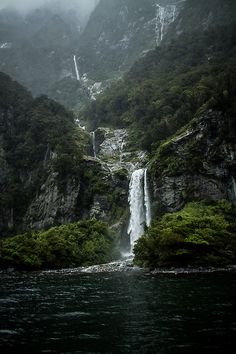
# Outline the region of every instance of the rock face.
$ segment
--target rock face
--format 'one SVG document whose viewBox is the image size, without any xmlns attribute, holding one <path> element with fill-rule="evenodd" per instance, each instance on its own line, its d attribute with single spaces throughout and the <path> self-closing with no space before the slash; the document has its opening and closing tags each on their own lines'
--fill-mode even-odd
<svg viewBox="0 0 236 354">
<path fill-rule="evenodd" d="M 136 169 L 144 166 L 147 162 L 147 156 L 145 152 L 141 151 L 133 150 L 129 143 L 129 135 L 127 129 L 119 129 L 101 128 L 101 127 L 95 130 L 95 146 L 97 158 L 101 161 L 105 162 L 106 166 L 111 173 L 121 170 L 125 171 L 127 175 L 131 173 Z"/>
<path fill-rule="evenodd" d="M 184 2 L 183 10 L 180 16 L 171 27 L 167 34 L 166 39 L 167 40 L 179 35 L 184 32 L 189 32 L 206 30 L 212 26 L 220 25 L 221 26 L 228 25 L 234 22 L 236 18 L 236 3 L 231 0 L 197 0 L 199 1 L 192 0 L 188 0 Z"/>
<path fill-rule="evenodd" d="M 89 77 L 95 80 L 105 80 L 118 77 L 132 65 L 138 58 L 157 45 L 159 45 L 169 26 L 176 18 L 183 3 L 177 1 L 169 0 L 101 0 L 91 17 L 81 37 L 78 53 L 81 57 L 80 61 L 81 65 L 82 71 L 87 73 Z"/>
<path fill-rule="evenodd" d="M 150 167 L 153 190 L 153 207 L 155 215 L 157 216 L 164 212 L 171 212 L 181 209 L 187 201 L 207 199 L 215 201 L 225 199 L 236 201 L 235 185 L 236 171 L 236 147 L 233 138 L 233 120 L 225 116 L 220 112 L 210 111 L 195 122 L 183 133 L 176 136 L 160 147 L 157 157 Z"/>
<path fill-rule="evenodd" d="M 120 129 L 114 130 L 107 128 L 98 128 L 96 131 L 97 150 L 97 154 L 100 159 L 104 161 L 107 160 L 111 159 L 122 162 L 122 158 L 123 152 L 125 146 L 125 142 L 127 137 L 127 131 L 124 129 Z"/>
<path fill-rule="evenodd" d="M 75 221 L 76 207 L 78 195 L 79 195 L 80 185 L 77 181 L 69 180 L 68 178 L 65 190 L 63 192 L 59 190 L 57 180 L 57 174 L 52 172 L 48 177 L 45 183 L 40 187 L 39 191 L 30 205 L 24 217 L 23 224 L 23 229 L 27 229 L 27 228 L 39 230 L 46 229 L 55 225 L 64 224 Z"/>
<path fill-rule="evenodd" d="M 48 141 L 44 139 L 53 135 L 53 130 L 43 135 L 43 143 L 36 144 L 34 139 L 48 114 L 42 113 L 42 118 L 36 126 L 29 144 L 30 148 L 26 149 L 25 142 L 29 136 L 13 136 L 14 131 L 13 106 L 17 101 L 14 91 L 11 98 L 11 103 L 6 107 L 4 86 L 3 90 L 3 111 L 0 111 L 0 162 L 1 166 L 0 175 L 1 208 L 0 223 L 1 229 L 13 229 L 17 232 L 30 228 L 41 229 L 58 224 L 71 222 L 75 220 L 91 218 L 107 221 L 117 232 L 126 233 L 129 215 L 128 202 L 128 176 L 136 169 L 147 164 L 147 156 L 141 151 L 132 151 L 132 147 L 128 145 L 128 132 L 123 129 L 98 128 L 94 133 L 94 156 L 84 156 L 80 171 L 72 178 L 71 173 L 67 174 L 63 190 L 60 187 L 53 164 Z M 101 84 L 90 85 L 88 77 L 97 80 L 114 79 L 129 67 L 139 56 L 160 43 L 168 27 L 177 35 L 188 28 L 187 18 L 191 7 L 186 7 L 182 17 L 178 17 L 178 4 L 186 3 L 164 0 L 101 0 L 93 14 L 81 38 L 81 45 L 74 50 L 70 37 L 71 26 L 57 17 L 50 17 L 42 30 L 34 32 L 39 43 L 47 45 L 47 54 L 52 60 L 49 72 L 54 74 L 52 80 L 69 80 L 68 87 L 73 82 L 81 93 L 84 89 L 83 85 L 87 82 L 86 95 L 95 98 L 95 93 L 101 89 Z M 183 132 L 161 146 L 156 157 L 150 163 L 149 174 L 152 187 L 153 217 L 167 211 L 181 210 L 185 203 L 192 200 L 207 199 L 215 200 L 224 199 L 236 200 L 236 165 L 235 158 L 236 150 L 231 127 L 233 120 L 219 112 L 210 111 L 195 121 Z M 16 60 L 14 53 L 20 51 L 4 39 L 0 45 L 2 69 L 9 59 Z M 19 106 L 15 108 L 15 118 L 20 120 L 15 133 L 20 132 L 22 127 L 35 123 L 30 114 L 28 121 L 24 120 L 33 99 L 29 97 L 29 104 L 18 117 Z M 213 14 L 200 0 L 205 17 L 209 22 L 202 21 L 202 29 L 207 28 L 211 18 L 218 11 L 220 2 L 211 3 Z M 29 158 L 29 153 L 36 146 L 43 146 L 45 156 L 40 152 L 37 163 L 37 168 L 33 169 L 32 164 L 36 162 L 34 155 L 28 164 L 28 170 L 24 167 Z M 44 62 L 40 62 L 39 69 L 33 81 L 40 85 L 33 92 L 39 92 L 45 84 L 35 79 L 42 76 L 41 67 L 46 66 Z M 51 35 L 49 42 L 44 42 L 44 34 L 48 28 L 58 28 Z M 75 72 L 73 60 L 76 56 L 81 76 L 82 84 Z M 14 168 L 15 180 L 11 180 L 13 175 L 10 162 L 15 155 Z M 69 143 L 64 145 L 60 156 L 65 154 L 71 143 L 66 137 Z M 61 137 L 60 131 L 54 142 L 56 146 Z M 30 61 L 38 53 L 31 50 Z M 18 17 L 14 25 L 23 26 Z M 63 95 L 56 83 L 57 95 Z M 9 142 L 9 147 L 3 140 L 4 134 Z M 64 61 L 62 66 L 57 63 L 58 58 Z M 61 35 L 66 41 L 60 46 Z M 16 142 L 20 143 L 15 157 Z M 49 43 L 54 40 L 55 47 L 51 48 Z M 69 130 L 69 137 L 74 136 L 74 131 Z M 20 158 L 25 151 L 25 162 Z M 28 71 L 29 67 L 24 63 L 24 70 Z M 62 171 L 66 167 L 62 160 Z M 8 179 L 12 183 L 6 188 Z M 60 52 L 54 51 L 59 45 Z M 48 79 L 47 72 L 42 77 Z M 65 126 L 62 119 L 61 127 Z M 60 124 L 56 121 L 55 128 Z M 43 176 L 37 177 L 42 172 Z"/>
<path fill-rule="evenodd" d="M 0 160 L 1 164 L 0 175 L 0 235 L 18 234 L 30 229 L 37 230 L 46 229 L 55 225 L 64 224 L 83 219 L 97 219 L 105 221 L 112 225 L 118 234 L 123 231 L 123 225 L 127 223 L 128 197 L 128 171 L 125 167 L 130 165 L 123 161 L 123 148 L 128 134 L 126 130 L 99 129 L 95 134 L 94 142 L 96 146 L 98 158 L 89 155 L 89 134 L 81 128 L 79 122 L 75 123 L 73 115 L 55 102 L 43 97 L 34 100 L 23 87 L 14 82 L 4 74 L 0 74 Z"/>
<path fill-rule="evenodd" d="M 98 4 L 85 27 L 89 14 L 85 11 L 86 7 L 78 8 L 80 1 L 70 1 L 66 3 L 58 0 L 43 6 L 23 16 L 14 11 L 0 10 L 0 70 L 8 74 L 32 91 L 34 95 L 45 94 L 70 107 L 78 107 L 90 99 L 94 99 L 110 81 L 117 78 L 135 62 L 139 56 L 159 44 L 169 25 L 177 17 L 179 5 L 168 5 L 176 2 L 172 0 L 112 0 L 90 1 L 90 4 Z M 79 80 L 75 67 L 74 56 L 77 64 L 81 80 Z M 157 8 L 156 3 L 162 6 Z"/>
</svg>

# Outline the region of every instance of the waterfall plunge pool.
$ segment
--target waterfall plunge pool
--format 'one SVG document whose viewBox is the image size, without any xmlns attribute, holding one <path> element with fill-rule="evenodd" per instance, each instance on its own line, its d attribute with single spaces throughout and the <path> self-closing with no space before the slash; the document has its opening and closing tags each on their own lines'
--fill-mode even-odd
<svg viewBox="0 0 236 354">
<path fill-rule="evenodd" d="M 193 274 L 186 276 L 155 276 L 138 269 L 127 272 L 79 273 L 74 270 L 26 273 L 1 273 L 0 296 L 1 325 L 0 330 L 0 350 L 2 354 L 23 352 L 29 354 L 46 353 L 162 353 L 160 354 L 175 353 L 222 353 L 226 354 L 234 352 L 236 341 L 236 321 L 235 314 L 236 292 L 236 272 L 228 272 Z"/>
</svg>

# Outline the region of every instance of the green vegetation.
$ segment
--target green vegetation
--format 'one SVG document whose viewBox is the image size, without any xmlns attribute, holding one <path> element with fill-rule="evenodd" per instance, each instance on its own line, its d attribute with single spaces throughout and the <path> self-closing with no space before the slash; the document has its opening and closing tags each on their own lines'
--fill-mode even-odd
<svg viewBox="0 0 236 354">
<path fill-rule="evenodd" d="M 152 268 L 159 267 L 182 266 L 218 266 L 235 264 L 236 258 L 236 206 L 226 201 L 219 202 L 210 204 L 202 202 L 194 203 L 190 203 L 181 211 L 165 215 L 159 220 L 155 222 L 137 242 L 134 249 L 135 257 L 135 262 L 139 265 Z"/>
<path fill-rule="evenodd" d="M 78 81 L 73 78 L 69 77 L 64 78 L 59 81 L 56 81 L 46 92 L 49 97 L 52 98 L 66 107 L 72 108 L 76 110 L 85 104 L 88 104 L 89 100 L 89 96 L 88 89 Z"/>
<path fill-rule="evenodd" d="M 52 228 L 47 231 L 28 233 L 1 240 L 0 245 L 0 264 L 1 268 L 12 267 L 19 269 L 33 270 L 42 269 L 63 268 L 83 266 L 87 266 L 95 264 L 100 264 L 108 262 L 119 256 L 116 246 L 116 241 L 115 237 L 108 228 L 105 223 L 98 221 L 82 221 L 75 223 Z"/>
<path fill-rule="evenodd" d="M 219 110 L 227 113 L 231 116 L 232 138 L 236 131 L 234 116 L 236 112 L 236 40 L 234 34 L 236 30 L 236 25 L 232 24 L 225 27 L 214 27 L 204 32 L 184 33 L 176 39 L 159 47 L 146 55 L 143 59 L 139 60 L 125 76 L 102 95 L 88 107 L 81 111 L 84 120 L 91 122 L 93 127 L 103 125 L 118 127 L 129 127 L 132 133 L 133 144 L 154 153 L 157 147 L 181 128 L 191 121 L 194 117 L 198 117 L 210 109 Z"/>
<path fill-rule="evenodd" d="M 10 79 L 7 75 L 0 73 L 0 161 L 1 165 L 0 178 L 0 231 L 3 235 L 4 232 L 8 233 L 10 229 L 6 225 L 9 213 L 9 211 L 14 210 L 14 224 L 15 228 L 12 233 L 18 232 L 18 225 L 22 223 L 22 219 L 28 206 L 42 184 L 44 184 L 49 174 L 53 172 L 57 179 L 58 187 L 62 193 L 65 189 L 68 177 L 74 180 L 79 180 L 80 169 L 83 153 L 89 142 L 89 137 L 81 130 L 79 130 L 74 121 L 74 115 L 59 104 L 45 96 L 34 99 L 22 86 Z"/>
<path fill-rule="evenodd" d="M 108 174 L 107 171 L 102 168 L 101 167 L 100 163 L 92 161 L 85 161 L 81 166 L 80 182 L 81 182 L 78 200 L 79 209 L 78 210 L 77 217 L 81 219 L 91 211 L 91 206 L 96 198 L 99 202 L 103 211 L 105 211 L 106 216 L 106 220 L 113 224 L 119 221 L 121 217 L 123 217 L 126 212 L 126 207 L 128 207 L 128 198 L 127 194 L 128 188 L 128 184 L 127 173 L 123 170 L 115 171 L 113 180 Z"/>
</svg>

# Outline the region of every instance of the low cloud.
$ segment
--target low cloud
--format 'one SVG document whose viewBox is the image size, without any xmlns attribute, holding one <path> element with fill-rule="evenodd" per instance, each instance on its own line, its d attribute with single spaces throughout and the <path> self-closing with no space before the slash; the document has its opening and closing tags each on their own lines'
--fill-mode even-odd
<svg viewBox="0 0 236 354">
<path fill-rule="evenodd" d="M 52 7 L 55 5 L 55 8 L 59 8 L 58 7 L 67 9 L 74 8 L 72 9 L 78 8 L 79 11 L 84 13 L 85 16 L 88 16 L 93 10 L 99 1 L 100 0 L 0 0 L 0 9 L 8 8 L 16 10 L 22 13 L 27 13 L 44 5 Z"/>
</svg>

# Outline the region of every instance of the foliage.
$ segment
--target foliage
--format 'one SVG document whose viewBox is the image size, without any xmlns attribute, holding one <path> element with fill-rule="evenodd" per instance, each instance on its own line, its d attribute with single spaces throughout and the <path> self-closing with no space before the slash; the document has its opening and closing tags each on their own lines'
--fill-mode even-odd
<svg viewBox="0 0 236 354">
<path fill-rule="evenodd" d="M 96 9 L 91 15 L 87 25 L 80 38 L 78 53 L 82 54 L 81 67 L 81 71 L 86 73 L 96 81 L 101 81 L 108 80 L 115 77 L 120 77 L 135 61 L 140 55 L 144 51 L 155 46 L 154 26 L 149 23 L 153 20 L 154 12 L 153 6 L 155 0 L 136 0 L 122 1 L 112 0 L 110 1 L 100 1 Z"/>
<path fill-rule="evenodd" d="M 10 267 L 33 270 L 39 269 L 60 268 L 74 267 L 105 263 L 110 261 L 119 255 L 116 249 L 116 239 L 105 223 L 98 221 L 82 221 L 75 223 L 52 228 L 47 231 L 28 233 L 1 240 L 0 247 L 0 263 L 1 267 Z"/>
<path fill-rule="evenodd" d="M 179 266 L 210 266 L 218 266 L 232 264 L 236 261 L 236 206 L 226 201 L 219 202 L 210 204 L 202 202 L 194 203 L 190 203 L 181 211 L 170 214 L 166 214 L 159 220 L 155 222 L 137 242 L 134 249 L 135 257 L 135 262 L 140 265 L 148 267 Z"/>
<path fill-rule="evenodd" d="M 155 50 L 148 53 L 145 57 L 138 61 L 124 77 L 100 96 L 98 100 L 81 112 L 83 119 L 92 122 L 93 127 L 100 125 L 107 125 L 117 127 L 130 127 L 134 144 L 153 153 L 159 145 L 170 136 L 193 119 L 210 109 L 215 109 L 228 112 L 234 117 L 236 110 L 235 102 L 236 90 L 236 42 L 234 34 L 236 29 L 235 23 L 224 27 L 214 27 L 204 32 L 184 33 L 169 43 L 164 44 Z"/>
<path fill-rule="evenodd" d="M 0 195 L 0 211 L 14 209 L 14 220 L 16 225 L 21 221 L 26 209 L 40 185 L 46 181 L 47 177 L 52 171 L 56 173 L 59 188 L 63 191 L 65 187 L 68 176 L 75 179 L 79 177 L 82 155 L 87 139 L 83 131 L 79 132 L 74 120 L 73 114 L 62 106 L 44 96 L 35 99 L 21 86 L 10 79 L 7 75 L 0 73 L 0 148 L 1 154 L 0 158 L 1 162 Z M 7 218 L 0 213 L 0 220 Z"/>
</svg>

